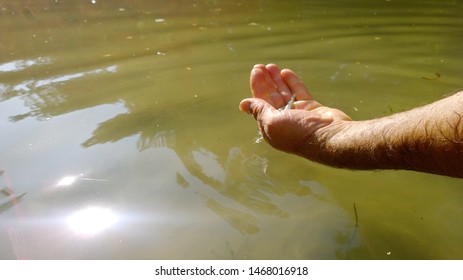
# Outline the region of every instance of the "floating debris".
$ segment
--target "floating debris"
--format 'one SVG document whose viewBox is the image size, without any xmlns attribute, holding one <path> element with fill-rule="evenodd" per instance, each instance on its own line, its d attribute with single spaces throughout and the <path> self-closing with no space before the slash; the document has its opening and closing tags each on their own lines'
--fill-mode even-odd
<svg viewBox="0 0 463 280">
<path fill-rule="evenodd" d="M 1 189 L 0 188 L 0 193 L 5 196 L 9 196 L 13 194 L 13 191 L 10 189 L 6 187 L 5 187 Z"/>
<path fill-rule="evenodd" d="M 435 75 L 435 77 L 429 77 L 423 76 L 422 79 L 429 80 L 435 80 L 439 79 L 442 75 L 440 73 L 436 72 L 434 73 Z"/>
</svg>

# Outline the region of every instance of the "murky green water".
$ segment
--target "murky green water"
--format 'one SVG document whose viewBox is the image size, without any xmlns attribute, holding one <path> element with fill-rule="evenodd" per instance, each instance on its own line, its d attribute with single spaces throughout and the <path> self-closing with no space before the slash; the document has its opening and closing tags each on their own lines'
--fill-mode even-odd
<svg viewBox="0 0 463 280">
<path fill-rule="evenodd" d="M 91 1 L 0 1 L 0 258 L 5 259 L 305 259 L 463 259 L 463 180 L 403 171 L 364 172 L 333 169 L 273 150 L 266 144 L 253 144 L 257 126 L 252 119 L 238 111 L 238 102 L 249 95 L 248 76 L 253 64 L 273 62 L 296 71 L 302 76 L 317 99 L 328 106 L 339 107 L 356 119 L 379 117 L 427 103 L 463 88 L 463 30 L 463 1 L 159 1 L 99 0 Z"/>
</svg>

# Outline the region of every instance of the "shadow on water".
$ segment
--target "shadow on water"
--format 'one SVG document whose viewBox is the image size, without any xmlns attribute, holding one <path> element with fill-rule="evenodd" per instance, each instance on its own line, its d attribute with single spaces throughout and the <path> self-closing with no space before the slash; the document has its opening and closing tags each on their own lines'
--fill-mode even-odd
<svg viewBox="0 0 463 280">
<path fill-rule="evenodd" d="M 429 23 L 414 0 L 401 6 L 393 3 L 372 4 L 368 1 L 359 1 L 355 8 L 350 8 L 344 0 L 336 4 L 319 1 L 301 1 L 301 5 L 310 5 L 312 9 L 303 8 L 294 16 L 294 4 L 282 4 L 277 1 L 240 2 L 232 1 L 118 1 L 72 1 L 51 3 L 47 1 L 0 2 L 0 20 L 11 30 L 24 30 L 23 40 L 10 40 L 2 35 L 0 42 L 9 56 L 0 60 L 0 75 L 5 78 L 0 84 L 0 102 L 21 101 L 25 106 L 8 117 L 9 122 L 18 124 L 33 118 L 39 126 L 60 117 L 87 110 L 98 111 L 108 104 L 118 104 L 119 112 L 91 127 L 91 134 L 79 143 L 84 150 L 94 150 L 110 144 L 133 138 L 138 154 L 152 152 L 160 157 L 152 159 L 160 166 L 179 159 L 174 168 L 175 178 L 159 180 L 167 193 L 171 184 L 189 195 L 185 201 L 199 199 L 203 205 L 233 229 L 228 231 L 217 225 L 210 226 L 211 231 L 225 234 L 223 238 L 209 237 L 223 248 L 206 249 L 217 258 L 371 258 L 386 258 L 362 240 L 366 221 L 375 220 L 361 211 L 372 197 L 362 197 L 358 204 L 351 194 L 342 189 L 349 175 L 334 175 L 321 167 L 296 159 L 274 154 L 266 146 L 251 144 L 254 127 L 244 128 L 236 108 L 238 100 L 247 94 L 247 71 L 251 64 L 274 58 L 299 66 L 310 61 L 309 70 L 323 64 L 334 67 L 312 72 L 330 94 L 325 98 L 334 105 L 347 104 L 344 99 L 348 94 L 328 100 L 330 96 L 335 96 L 340 83 L 355 83 L 352 75 L 371 85 L 381 74 L 391 75 L 398 84 L 411 80 L 415 83 L 423 83 L 422 77 L 437 71 L 431 67 L 425 71 L 413 68 L 399 77 L 394 76 L 395 66 L 374 64 L 375 52 L 348 52 L 351 57 L 327 56 L 341 45 L 348 49 L 385 42 L 380 51 L 394 62 L 395 53 L 388 48 L 406 42 L 407 48 L 397 50 L 412 54 L 414 38 L 407 38 L 413 31 L 431 37 L 430 46 L 448 35 L 459 34 L 458 19 L 449 16 L 446 9 L 432 10 L 435 23 Z M 196 258 L 194 251 L 182 256 L 181 244 L 202 230 L 193 227 L 187 237 L 176 233 L 168 243 L 180 242 L 177 248 L 167 249 L 165 255 L 174 258 Z M 379 100 L 375 108 L 360 108 L 359 116 L 364 118 L 377 108 L 392 108 L 380 101 L 392 97 L 386 94 L 372 97 L 367 90 L 356 87 L 358 99 Z M 0 202 L 0 214 L 4 213 L 24 197 L 25 193 Z M 149 199 L 142 196 L 154 188 L 153 183 L 142 188 L 134 203 L 149 204 Z M 460 81 L 451 75 L 438 79 L 449 89 Z M 403 13 L 399 23 L 391 23 L 387 17 L 398 9 Z M 360 19 L 346 29 L 342 17 Z M 409 236 L 396 229 L 383 225 L 392 235 Z M 446 34 L 440 36 L 440 27 L 447 24 Z M 403 107 L 412 106 L 413 94 Z M 271 18 L 266 13 L 272 9 L 279 12 L 268 13 L 279 18 Z M 169 157 L 162 157 L 155 153 L 168 153 Z M 301 166 L 305 171 L 296 171 L 294 166 Z M 208 244 L 207 236 L 198 243 Z M 0 195 L 10 196 L 6 188 Z M 61 201 L 63 206 L 73 200 Z M 249 142 L 242 137 L 250 134 Z M 439 23 L 443 17 L 448 23 Z M 114 188 L 123 188 L 115 183 Z M 210 255 L 197 253 L 202 257 Z"/>
</svg>

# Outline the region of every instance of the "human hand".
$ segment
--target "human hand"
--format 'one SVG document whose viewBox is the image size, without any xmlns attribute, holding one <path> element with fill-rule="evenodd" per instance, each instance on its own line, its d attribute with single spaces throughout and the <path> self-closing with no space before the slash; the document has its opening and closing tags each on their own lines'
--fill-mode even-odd
<svg viewBox="0 0 463 280">
<path fill-rule="evenodd" d="M 307 145 L 320 146 L 328 134 L 336 130 L 339 126 L 347 121 L 352 119 L 340 110 L 323 106 L 313 99 L 311 95 L 297 75 L 292 71 L 287 69 L 281 70 L 274 64 L 265 65 L 259 64 L 253 67 L 250 78 L 250 84 L 253 97 L 241 101 L 240 106 L 240 110 L 253 115 L 257 122 L 262 135 L 267 142 L 275 148 L 287 152 L 299 154 L 308 149 Z M 277 110 L 287 104 L 293 94 L 297 96 L 293 106 L 294 109 L 286 110 Z"/>
<path fill-rule="evenodd" d="M 360 121 L 354 121 L 340 110 L 323 106 L 314 100 L 297 75 L 292 70 L 281 70 L 274 64 L 260 65 L 255 65 L 251 72 L 250 83 L 253 97 L 241 101 L 240 110 L 253 115 L 265 140 L 276 149 L 302 156 L 308 159 L 332 166 L 344 168 L 365 170 L 372 169 L 405 169 L 463 178 L 461 163 L 463 159 L 463 106 L 463 91 L 424 106 L 385 117 Z M 287 104 L 293 94 L 295 96 L 294 109 L 277 110 Z"/>
</svg>

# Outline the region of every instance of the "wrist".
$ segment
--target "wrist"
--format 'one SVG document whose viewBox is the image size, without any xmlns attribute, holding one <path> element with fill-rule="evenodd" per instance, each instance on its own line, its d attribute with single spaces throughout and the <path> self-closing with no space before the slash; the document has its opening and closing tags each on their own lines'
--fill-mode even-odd
<svg viewBox="0 0 463 280">
<path fill-rule="evenodd" d="M 339 121 L 317 131 L 309 141 L 307 141 L 305 148 L 301 149 L 299 155 L 303 156 L 309 159 L 331 166 L 350 169 L 396 169 L 402 167 L 399 149 L 400 143 L 395 143 L 396 137 L 390 137 L 393 130 L 390 122 L 384 119 L 380 121 L 376 120 L 360 121 Z"/>
</svg>

